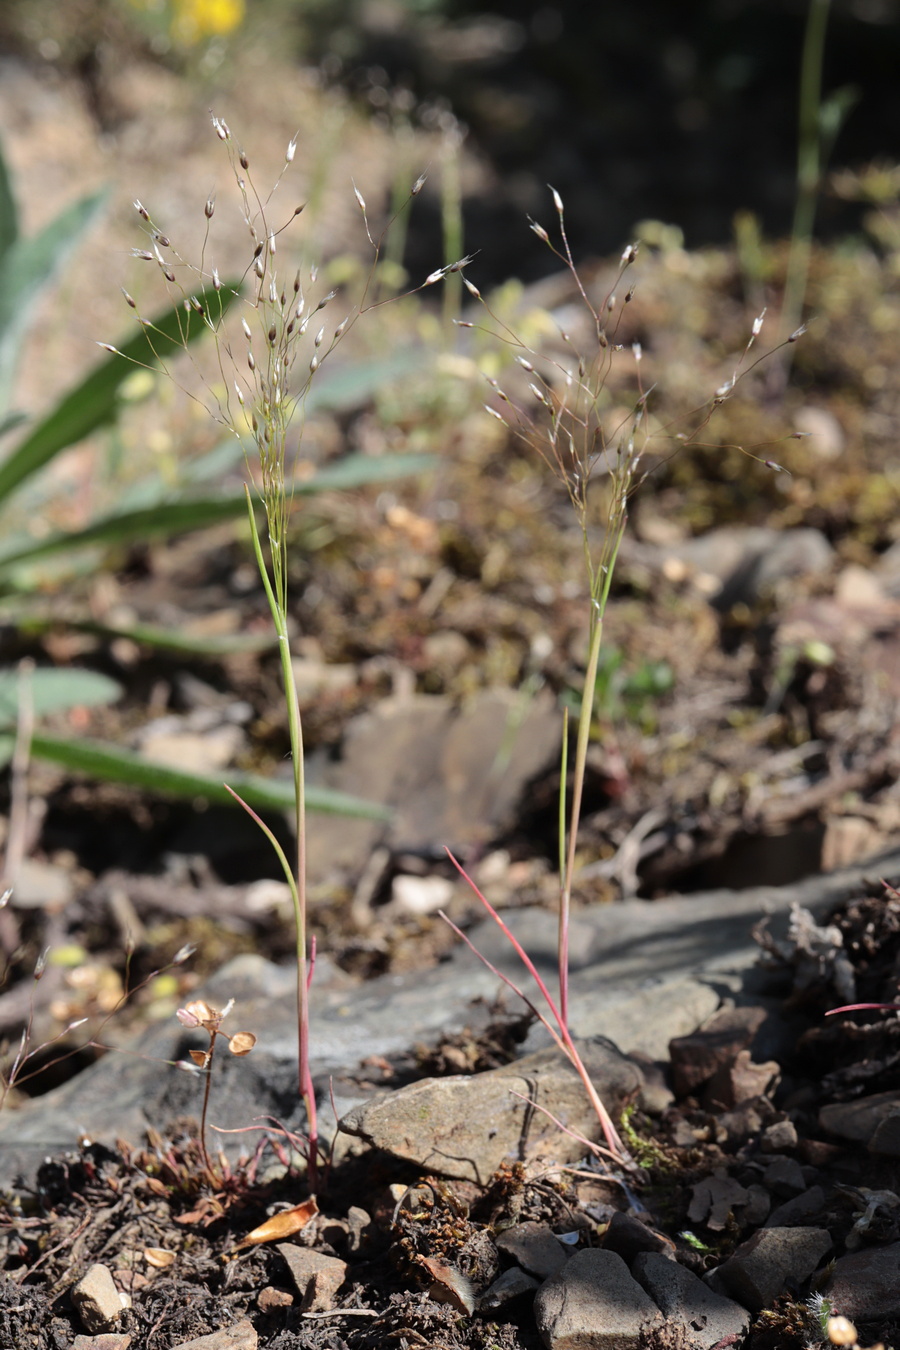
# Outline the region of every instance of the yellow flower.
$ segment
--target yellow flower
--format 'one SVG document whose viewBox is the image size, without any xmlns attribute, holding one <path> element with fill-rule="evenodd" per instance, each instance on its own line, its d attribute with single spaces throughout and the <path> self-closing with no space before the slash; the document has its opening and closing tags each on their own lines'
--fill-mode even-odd
<svg viewBox="0 0 900 1350">
<path fill-rule="evenodd" d="M 174 0 L 174 13 L 171 25 L 171 34 L 174 41 L 180 45 L 193 45 L 207 37 L 229 34 L 240 25 L 245 15 L 245 0 Z"/>
</svg>

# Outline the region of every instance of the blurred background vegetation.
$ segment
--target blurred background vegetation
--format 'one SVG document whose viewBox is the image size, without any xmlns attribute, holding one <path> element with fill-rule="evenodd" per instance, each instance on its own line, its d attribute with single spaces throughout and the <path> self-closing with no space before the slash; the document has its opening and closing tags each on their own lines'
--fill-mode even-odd
<svg viewBox="0 0 900 1350">
<path fill-rule="evenodd" d="M 76 74 L 99 129 L 113 132 L 128 112 L 117 99 L 115 76 L 129 60 L 150 58 L 183 73 L 222 96 L 251 76 L 251 51 L 268 52 L 315 71 L 401 135 L 411 127 L 465 127 L 469 152 L 485 166 L 478 188 L 462 195 L 467 238 L 477 241 L 491 275 L 533 276 L 549 265 L 518 228 L 524 213 L 540 213 L 548 180 L 563 193 L 575 254 L 597 256 L 617 250 L 642 219 L 676 224 L 690 248 L 732 239 L 736 213 L 750 212 L 767 238 L 789 233 L 796 189 L 798 73 L 809 0 L 637 0 L 627 5 L 586 5 L 575 0 L 253 0 L 8 0 L 0 12 L 0 49 Z M 900 3 L 896 0 L 832 0 L 822 90 L 844 91 L 855 104 L 840 131 L 834 164 L 858 166 L 895 155 L 900 108 Z M 827 238 L 859 229 L 860 207 L 829 190 L 819 213 L 819 230 Z M 439 207 L 433 200 L 431 224 L 421 213 L 410 246 L 415 262 L 432 257 Z"/>
<path fill-rule="evenodd" d="M 551 227 L 547 183 L 561 192 L 574 256 L 590 280 L 637 234 L 644 240 L 639 320 L 630 312 L 622 336 L 642 342 L 661 409 L 678 415 L 716 388 L 763 304 L 778 322 L 796 222 L 801 64 L 811 14 L 819 13 L 825 45 L 806 104 L 816 238 L 806 295 L 818 320 L 797 352 L 789 387 L 756 383 L 752 399 L 727 404 L 713 445 L 665 464 L 655 478 L 652 508 L 635 507 L 636 531 L 667 515 L 688 535 L 731 522 L 819 527 L 847 560 L 868 563 L 898 539 L 896 288 L 900 265 L 896 128 L 900 123 L 900 0 L 634 0 L 630 5 L 459 0 L 8 0 L 0 8 L 0 138 L 10 171 L 0 183 L 0 333 L 1 451 L 0 617 L 16 635 L 8 655 L 95 662 L 118 679 L 135 670 L 138 653 L 169 651 L 174 662 L 214 655 L 207 621 L 234 600 L 233 631 L 219 631 L 219 653 L 240 648 L 236 592 L 217 598 L 208 577 L 170 597 L 190 569 L 172 570 L 153 597 L 148 582 L 165 571 L 156 544 L 218 519 L 222 577 L 238 573 L 246 542 L 231 520 L 240 501 L 241 459 L 187 392 L 149 370 L 127 373 L 99 357 L 95 342 L 134 340 L 118 286 L 130 289 L 145 313 L 160 313 L 164 297 L 128 253 L 141 240 L 131 201 L 140 195 L 186 257 L 198 257 L 207 193 L 230 186 L 207 110 L 224 114 L 249 152 L 261 188 L 278 178 L 289 138 L 298 130 L 295 192 L 307 205 L 301 257 L 322 259 L 332 285 L 358 286 L 367 250 L 350 179 L 364 192 L 372 219 L 386 217 L 424 169 L 429 182 L 386 250 L 385 294 L 472 250 L 474 281 L 495 291 L 494 309 L 537 337 L 568 316 L 572 295 L 556 284 L 561 263 L 526 227 L 529 214 Z M 578 546 L 532 518 L 543 472 L 482 416 L 483 375 L 500 373 L 500 357 L 450 325 L 464 298 L 453 285 L 388 309 L 347 358 L 303 434 L 304 469 L 349 488 L 405 471 L 391 458 L 418 451 L 441 467 L 406 461 L 414 485 L 297 513 L 297 619 L 328 662 L 379 659 L 402 650 L 423 690 L 464 694 L 483 684 L 520 682 L 530 674 L 529 636 L 486 618 L 460 668 L 445 674 L 420 655 L 426 622 L 415 606 L 436 577 L 512 598 L 518 624 L 538 623 L 521 568 L 534 565 L 551 587 L 578 570 Z M 791 480 L 740 454 L 735 443 L 775 443 L 806 425 L 826 426 L 818 445 L 791 445 Z M 240 227 L 215 256 L 223 277 L 247 265 Z M 625 704 L 642 657 L 609 676 L 611 703 Z M 322 729 L 330 740 L 371 691 L 358 691 Z M 510 493 L 501 539 L 497 501 Z M 184 610 L 198 610 L 195 640 Z M 444 626 L 465 625 L 445 607 Z"/>
</svg>

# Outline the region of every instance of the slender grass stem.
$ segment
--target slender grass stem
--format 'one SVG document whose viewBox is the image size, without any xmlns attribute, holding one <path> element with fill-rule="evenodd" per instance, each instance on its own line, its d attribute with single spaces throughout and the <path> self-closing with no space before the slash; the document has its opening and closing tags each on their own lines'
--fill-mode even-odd
<svg viewBox="0 0 900 1350">
<path fill-rule="evenodd" d="M 270 578 L 256 522 L 254 506 L 249 488 L 245 487 L 253 548 L 278 640 L 288 721 L 295 794 L 295 818 L 296 862 L 291 890 L 295 922 L 298 1024 L 298 1086 L 307 1114 L 309 1184 L 312 1195 L 316 1193 L 318 1176 L 318 1136 L 316 1103 L 309 1062 L 309 997 L 307 929 L 306 828 L 305 781 L 302 723 L 290 649 L 286 609 L 286 557 L 278 573 L 281 594 L 277 594 Z M 283 533 L 280 537 L 280 547 L 284 547 Z M 283 863 L 286 867 L 283 852 L 279 849 Z"/>
</svg>

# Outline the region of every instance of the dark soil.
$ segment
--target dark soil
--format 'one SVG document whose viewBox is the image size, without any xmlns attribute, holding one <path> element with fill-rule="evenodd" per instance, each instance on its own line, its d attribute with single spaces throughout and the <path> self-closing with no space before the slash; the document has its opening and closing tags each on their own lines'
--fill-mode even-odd
<svg viewBox="0 0 900 1350">
<path fill-rule="evenodd" d="M 3 1279 L 0 1283 L 0 1334 L 4 1345 L 43 1350 L 70 1344 L 80 1325 L 70 1296 L 73 1283 L 96 1261 L 106 1265 L 131 1303 L 116 1327 L 146 1350 L 164 1350 L 248 1317 L 264 1350 L 359 1350 L 391 1344 L 532 1350 L 538 1343 L 526 1300 L 499 1313 L 469 1315 L 453 1292 L 463 1276 L 480 1294 L 504 1264 L 493 1239 L 510 1223 L 534 1218 L 577 1236 L 578 1245 L 601 1245 L 613 1212 L 628 1209 L 628 1192 L 601 1168 L 533 1176 L 520 1164 L 503 1170 L 484 1188 L 419 1175 L 386 1156 L 368 1153 L 334 1169 L 319 1197 L 321 1211 L 298 1230 L 290 1227 L 255 1245 L 246 1235 L 274 1215 L 285 1220 L 306 1195 L 303 1180 L 287 1174 L 266 1181 L 271 1154 L 206 1180 L 194 1123 L 182 1121 L 153 1136 L 144 1151 L 115 1151 L 86 1143 L 80 1154 L 46 1161 L 35 1192 L 9 1197 L 2 1210 Z M 628 1183 L 641 1202 L 643 1219 L 674 1244 L 680 1260 L 698 1273 L 718 1265 L 756 1229 L 739 1208 L 697 1209 L 700 1183 L 769 1187 L 773 1209 L 796 1191 L 780 1190 L 768 1171 L 780 1158 L 760 1145 L 760 1129 L 790 1120 L 799 1137 L 789 1154 L 802 1164 L 803 1185 L 822 1187 L 824 1200 L 802 1220 L 830 1231 L 836 1256 L 855 1245 L 866 1198 L 878 1191 L 878 1203 L 868 1217 L 864 1242 L 880 1244 L 900 1239 L 899 1163 L 835 1141 L 816 1124 L 820 1105 L 897 1087 L 900 1076 L 900 1039 L 895 1018 L 873 1013 L 823 1020 L 835 997 L 825 961 L 816 979 L 785 951 L 779 960 L 766 953 L 768 1008 L 781 987 L 781 1013 L 764 1020 L 751 1049 L 754 1061 L 777 1059 L 778 1071 L 766 1093 L 732 1103 L 717 1102 L 715 1085 L 676 1101 L 658 1120 L 631 1113 L 625 1138 L 642 1168 Z M 900 931 L 900 895 L 876 886 L 834 915 L 861 994 L 878 1000 L 894 998 Z M 346 1279 L 320 1314 L 307 1313 L 276 1243 L 286 1240 L 347 1262 Z M 801 1350 L 815 1331 L 801 1286 L 754 1319 L 750 1350 Z M 517 1028 L 499 1023 L 481 1036 L 477 1048 L 459 1037 L 434 1051 L 419 1072 L 459 1072 L 462 1052 L 473 1069 L 492 1066 L 513 1054 Z M 859 1328 L 861 1343 L 894 1342 L 900 1327 L 883 1323 Z"/>
</svg>

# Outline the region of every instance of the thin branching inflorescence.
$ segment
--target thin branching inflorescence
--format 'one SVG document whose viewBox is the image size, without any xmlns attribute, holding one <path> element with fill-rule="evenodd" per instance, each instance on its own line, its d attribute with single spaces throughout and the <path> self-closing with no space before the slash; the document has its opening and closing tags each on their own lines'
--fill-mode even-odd
<svg viewBox="0 0 900 1350">
<path fill-rule="evenodd" d="M 308 998 L 314 955 L 307 937 L 305 787 L 302 726 L 289 642 L 287 527 L 292 505 L 291 466 L 288 462 L 289 434 L 300 445 L 305 402 L 317 373 L 362 316 L 399 297 L 377 298 L 376 277 L 390 223 L 378 234 L 371 228 L 366 200 L 357 186 L 352 187 L 373 256 L 360 300 L 334 320 L 340 292 L 322 283 L 317 265 L 295 268 L 288 262 L 290 227 L 304 210 L 302 205 L 276 217 L 277 193 L 295 156 L 299 133 L 288 144 L 282 169 L 269 193 L 262 195 L 253 181 L 248 157 L 223 119 L 213 115 L 212 128 L 228 154 L 240 200 L 243 225 L 249 236 L 249 259 L 239 281 L 225 282 L 211 260 L 211 226 L 218 204 L 212 194 L 204 204 L 205 229 L 199 265 L 186 262 L 140 200 L 134 204 L 147 236 L 146 246 L 133 250 L 135 258 L 157 266 L 169 291 L 179 299 L 185 314 L 184 339 L 190 323 L 202 322 L 214 340 L 220 381 L 203 396 L 186 391 L 243 444 L 250 483 L 247 487 L 248 514 L 255 555 L 278 639 L 294 772 L 296 854 L 291 861 L 275 846 L 292 895 L 296 930 L 299 1091 L 307 1112 L 309 1185 L 314 1193 L 317 1185 L 318 1137 L 315 1097 L 310 1071 Z M 463 258 L 436 270 L 404 294 L 412 295 L 460 271 L 471 259 Z M 256 508 L 251 483 L 265 514 L 267 554 L 256 525 Z M 154 351 L 163 370 L 175 378 L 168 362 L 174 351 L 160 344 Z M 423 174 L 413 183 L 403 207 L 419 195 L 426 179 Z M 162 334 L 137 314 L 152 344 Z M 185 339 L 173 349 L 191 352 Z M 137 311 L 136 301 L 126 293 L 126 302 Z M 273 843 L 275 838 L 250 811 Z"/>
<path fill-rule="evenodd" d="M 538 981 L 560 1033 L 554 1035 L 585 1080 L 587 1076 L 569 1032 L 568 957 L 569 919 L 585 773 L 604 620 L 616 563 L 627 523 L 630 499 L 658 462 L 689 446 L 698 447 L 716 409 L 732 396 L 738 384 L 771 352 L 757 358 L 752 351 L 764 323 L 765 311 L 754 320 L 749 337 L 729 377 L 706 402 L 676 424 L 658 425 L 648 411 L 653 388 L 644 384 L 641 345 L 619 341 L 623 316 L 635 293 L 626 278 L 638 255 L 638 244 L 630 244 L 623 252 L 612 284 L 598 305 L 578 272 L 566 231 L 564 204 L 557 190 L 550 188 L 557 219 L 559 244 L 540 223 L 530 219 L 530 228 L 568 271 L 587 317 L 584 351 L 568 331 L 559 330 L 560 350 L 555 354 L 537 350 L 493 310 L 488 300 L 466 275 L 463 280 L 470 295 L 480 304 L 490 321 L 459 320 L 459 326 L 483 331 L 508 347 L 527 382 L 528 396 L 509 395 L 495 377 L 487 377 L 492 393 L 484 408 L 539 455 L 566 490 L 581 530 L 590 601 L 588 655 L 577 731 L 571 803 L 566 802 L 568 726 L 564 727 L 559 814 L 560 820 L 558 950 L 559 998 L 555 1003 Z M 621 357 L 631 362 L 634 392 L 629 413 L 610 429 L 603 420 L 613 371 Z M 607 479 L 605 523 L 598 545 L 589 526 L 589 488 L 600 474 Z M 622 1160 L 629 1158 L 605 1108 L 592 1094 L 609 1151 Z M 734 447 L 776 472 L 786 472 L 781 465 L 757 453 L 765 447 Z M 805 329 L 799 327 L 780 346 L 795 343 Z M 490 914 L 510 936 L 493 908 L 485 901 Z"/>
</svg>

